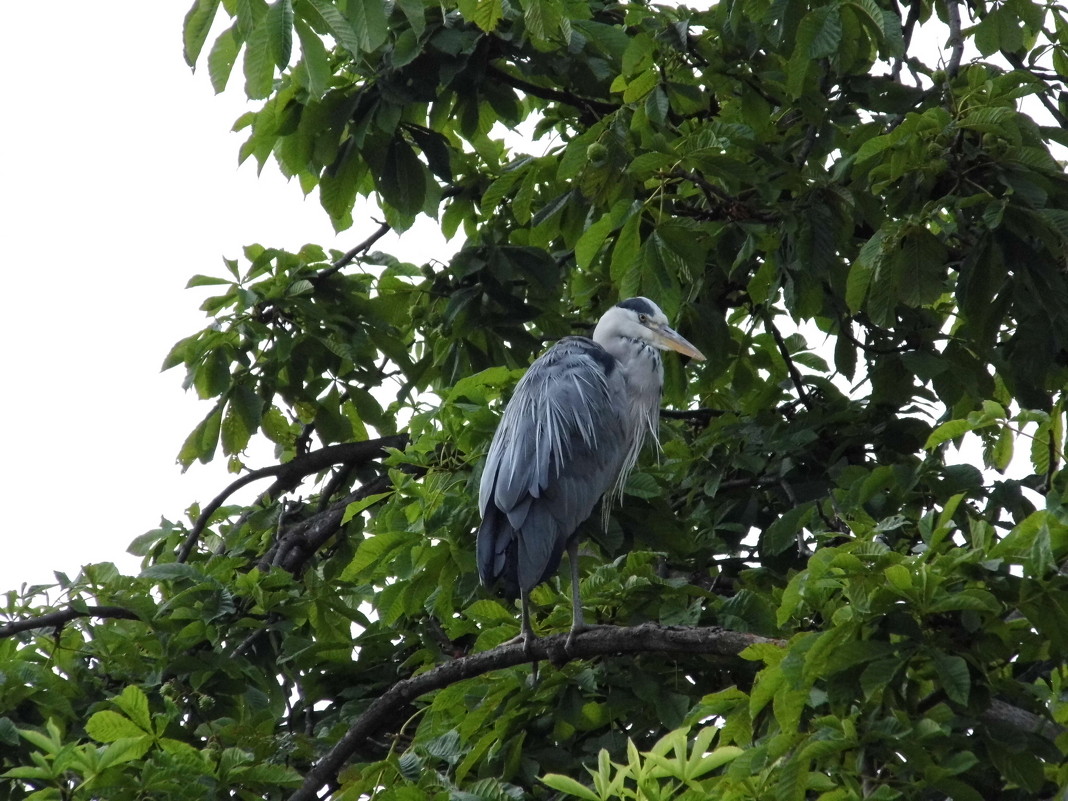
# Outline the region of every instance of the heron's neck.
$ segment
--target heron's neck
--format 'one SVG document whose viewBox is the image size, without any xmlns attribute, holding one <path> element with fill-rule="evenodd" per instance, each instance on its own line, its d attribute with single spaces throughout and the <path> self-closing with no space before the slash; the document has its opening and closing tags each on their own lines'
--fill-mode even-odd
<svg viewBox="0 0 1068 801">
<path fill-rule="evenodd" d="M 641 419 L 645 433 L 656 435 L 663 381 L 663 367 L 659 351 L 645 340 L 622 336 L 615 336 L 599 343 L 614 357 L 626 380 L 632 414 Z"/>
</svg>

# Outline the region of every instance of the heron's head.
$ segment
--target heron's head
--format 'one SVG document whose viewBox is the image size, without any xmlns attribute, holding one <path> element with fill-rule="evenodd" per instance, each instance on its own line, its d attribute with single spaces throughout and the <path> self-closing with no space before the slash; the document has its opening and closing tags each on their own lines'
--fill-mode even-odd
<svg viewBox="0 0 1068 801">
<path fill-rule="evenodd" d="M 636 297 L 622 301 L 607 311 L 602 317 L 595 330 L 593 340 L 603 344 L 615 338 L 625 338 L 642 340 L 661 350 L 674 350 L 701 362 L 706 358 L 699 350 L 670 327 L 667 318 L 657 305 L 645 297 Z"/>
</svg>

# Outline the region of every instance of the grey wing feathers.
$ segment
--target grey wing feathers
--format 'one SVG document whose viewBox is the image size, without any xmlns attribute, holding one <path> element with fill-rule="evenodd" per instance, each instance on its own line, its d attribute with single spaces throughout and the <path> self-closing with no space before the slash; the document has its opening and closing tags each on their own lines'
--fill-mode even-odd
<svg viewBox="0 0 1068 801">
<path fill-rule="evenodd" d="M 509 589 L 530 589 L 556 568 L 568 540 L 617 477 L 629 445 L 622 421 L 625 398 L 624 379 L 613 358 L 592 340 L 569 336 L 538 358 L 518 384 L 492 442 L 480 484 L 479 503 L 483 519 L 478 535 L 478 565 L 484 584 L 503 579 Z"/>
</svg>

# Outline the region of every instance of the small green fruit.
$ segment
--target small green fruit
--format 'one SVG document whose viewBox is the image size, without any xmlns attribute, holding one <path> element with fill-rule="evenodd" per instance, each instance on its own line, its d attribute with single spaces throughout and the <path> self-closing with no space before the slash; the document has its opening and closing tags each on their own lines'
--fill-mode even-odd
<svg viewBox="0 0 1068 801">
<path fill-rule="evenodd" d="M 593 166 L 598 167 L 602 166 L 608 161 L 608 150 L 606 146 L 599 142 L 594 142 L 588 146 L 586 155 L 588 160 Z"/>
</svg>

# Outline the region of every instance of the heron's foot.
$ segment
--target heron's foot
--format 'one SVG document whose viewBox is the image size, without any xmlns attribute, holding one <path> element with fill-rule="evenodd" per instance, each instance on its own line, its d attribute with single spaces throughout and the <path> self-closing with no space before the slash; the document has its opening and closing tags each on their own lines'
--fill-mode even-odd
<svg viewBox="0 0 1068 801">
<path fill-rule="evenodd" d="M 579 624 L 574 624 L 569 632 L 564 645 L 564 651 L 570 657 L 574 656 L 574 646 L 577 636 L 585 632 L 603 628 L 610 628 L 610 624 L 592 624 L 583 622 Z"/>
<path fill-rule="evenodd" d="M 533 643 L 539 639 L 533 632 L 524 632 L 500 644 L 502 647 L 522 644 L 526 656 L 533 657 Z"/>
</svg>

